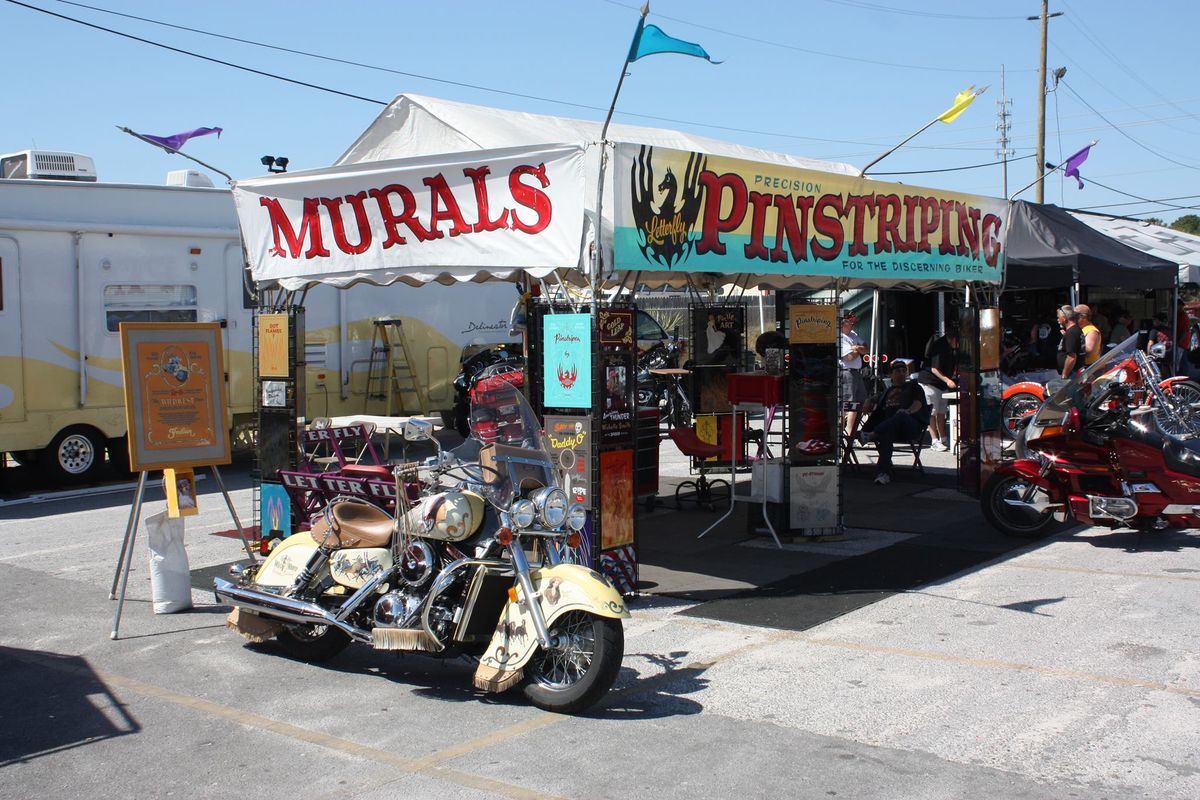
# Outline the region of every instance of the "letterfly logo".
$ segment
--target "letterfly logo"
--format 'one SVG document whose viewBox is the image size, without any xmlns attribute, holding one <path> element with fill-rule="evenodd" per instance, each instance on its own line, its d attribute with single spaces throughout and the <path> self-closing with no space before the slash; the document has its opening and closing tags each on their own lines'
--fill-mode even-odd
<svg viewBox="0 0 1200 800">
<path fill-rule="evenodd" d="M 670 269 L 682 264 L 694 251 L 696 241 L 692 236 L 703 202 L 705 188 L 699 179 L 707 164 L 707 158 L 698 153 L 690 153 L 680 186 L 680 180 L 669 166 L 656 188 L 653 165 L 653 147 L 642 146 L 640 152 L 631 169 L 631 192 L 632 214 L 637 227 L 639 249 L 649 263 Z"/>
</svg>

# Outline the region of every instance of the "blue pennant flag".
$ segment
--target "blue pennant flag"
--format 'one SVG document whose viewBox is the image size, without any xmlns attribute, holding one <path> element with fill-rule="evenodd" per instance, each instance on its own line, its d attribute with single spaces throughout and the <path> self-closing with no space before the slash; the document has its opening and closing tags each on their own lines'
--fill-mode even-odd
<svg viewBox="0 0 1200 800">
<path fill-rule="evenodd" d="M 638 27 L 631 45 L 627 62 L 631 63 L 646 56 L 663 53 L 675 53 L 702 58 L 714 64 L 722 63 L 718 61 L 714 61 L 700 45 L 677 39 L 666 34 L 656 25 L 644 23 L 644 17 L 639 20 Z"/>
</svg>

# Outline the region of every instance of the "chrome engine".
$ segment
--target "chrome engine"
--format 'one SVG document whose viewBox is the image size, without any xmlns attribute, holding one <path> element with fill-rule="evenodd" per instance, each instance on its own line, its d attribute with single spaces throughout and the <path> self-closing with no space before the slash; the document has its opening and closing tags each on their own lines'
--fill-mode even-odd
<svg viewBox="0 0 1200 800">
<path fill-rule="evenodd" d="M 406 586 L 411 589 L 419 589 L 427 584 L 437 572 L 438 564 L 437 557 L 431 545 L 422 540 L 413 540 L 404 551 L 398 554 L 397 562 L 399 566 L 399 576 Z"/>
<path fill-rule="evenodd" d="M 398 627 L 403 626 L 414 618 L 422 603 L 423 597 L 418 595 L 393 591 L 383 595 L 376 601 L 373 613 L 375 625 L 381 627 Z"/>
</svg>

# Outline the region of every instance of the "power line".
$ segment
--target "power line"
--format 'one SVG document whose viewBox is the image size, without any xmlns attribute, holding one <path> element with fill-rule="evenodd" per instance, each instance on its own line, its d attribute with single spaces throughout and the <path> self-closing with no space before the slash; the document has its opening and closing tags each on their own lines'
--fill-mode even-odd
<svg viewBox="0 0 1200 800">
<path fill-rule="evenodd" d="M 855 0 L 823 0 L 828 3 L 863 9 L 916 17 L 979 21 L 1024 20 L 1024 16 L 986 16 L 964 15 L 903 9 Z"/>
<path fill-rule="evenodd" d="M 1149 199 L 1113 188 L 1094 180 L 1089 177 L 1088 180 L 1090 183 L 1118 194 L 1148 203 L 1160 205 L 1177 210 L 1199 210 L 1200 206 L 1180 206 L 1158 200 Z"/>
<path fill-rule="evenodd" d="M 656 17 L 738 39 L 751 42 L 822 57 L 881 66 L 946 73 L 973 74 L 993 74 L 997 71 L 993 69 L 971 69 L 931 66 L 881 61 L 845 55 L 841 53 L 820 51 L 737 33 L 729 30 L 700 24 L 690 20 L 666 15 L 655 12 Z M 637 10 L 639 6 L 612 0 L 602 0 L 606 3 L 631 10 Z M 1021 72 L 1030 72 L 1034 70 L 1014 70 Z"/>
<path fill-rule="evenodd" d="M 871 176 L 906 175 L 925 174 L 951 172 L 975 169 L 999 165 L 1005 163 L 1003 160 L 984 163 L 966 166 L 947 168 L 924 170 L 898 171 L 892 172 L 872 172 Z M 1035 154 L 1026 155 L 1008 159 L 1008 163 L 1025 159 L 1034 158 Z"/>
<path fill-rule="evenodd" d="M 24 3 L 13 0 L 5 0 L 9 3 L 67 21 L 184 55 L 266 77 L 340 96 L 385 106 L 388 102 L 361 96 L 263 71 L 203 55 L 125 33 Z"/>
<path fill-rule="evenodd" d="M 1184 163 L 1168 157 L 1154 150 L 1133 137 L 1113 123 L 1079 95 L 1065 80 L 1059 82 L 1069 90 L 1073 95 L 1111 127 L 1119 133 L 1144 150 L 1166 161 L 1189 169 L 1200 170 L 1200 167 Z"/>
<path fill-rule="evenodd" d="M 1156 204 L 1161 204 L 1167 201 L 1184 200 L 1196 198 L 1200 198 L 1200 195 L 1188 195 L 1165 198 L 1159 200 L 1132 202 L 1114 203 L 1076 208 L 1075 210 L 1082 211 L 1104 208 L 1113 208 L 1134 205 L 1140 205 L 1149 202 Z"/>
</svg>

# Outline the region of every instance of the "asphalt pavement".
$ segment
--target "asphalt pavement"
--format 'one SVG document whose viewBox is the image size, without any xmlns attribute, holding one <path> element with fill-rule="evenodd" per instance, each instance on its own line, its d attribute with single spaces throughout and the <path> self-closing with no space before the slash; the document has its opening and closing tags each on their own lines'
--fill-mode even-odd
<svg viewBox="0 0 1200 800">
<path fill-rule="evenodd" d="M 114 603 L 107 599 L 132 490 L 64 499 L 32 489 L 0 506 L 0 573 L 7 609 L 0 626 L 0 797 L 223 797 L 247 793 L 260 798 L 527 797 L 1194 798 L 1200 795 L 1200 536 L 1193 532 L 1145 536 L 1074 527 L 1034 543 L 1013 543 L 984 528 L 974 503 L 955 495 L 948 456 L 926 456 L 927 476 L 903 473 L 886 488 L 856 476 L 846 481 L 847 536 L 841 541 L 787 541 L 785 551 L 747 532 L 744 509 L 699 543 L 693 536 L 718 515 L 694 509 L 641 512 L 639 535 L 654 555 L 642 570 L 644 594 L 632 603 L 623 668 L 610 697 L 585 717 L 561 717 L 528 706 L 517 691 L 485 696 L 471 688 L 472 664 L 353 647 L 327 665 L 313 666 L 290 660 L 271 645 L 249 645 L 224 627 L 225 610 L 197 588 L 192 612 L 153 616 L 143 536 L 138 542 L 120 640 L 109 641 Z M 187 520 L 187 549 L 196 587 L 240 556 L 231 521 L 211 479 L 199 482 L 201 514 Z M 251 518 L 251 490 L 245 467 L 223 472 L 243 520 Z M 683 479 L 679 461 L 664 458 L 665 481 Z M 147 514 L 162 510 L 162 490 L 150 487 Z"/>
</svg>

